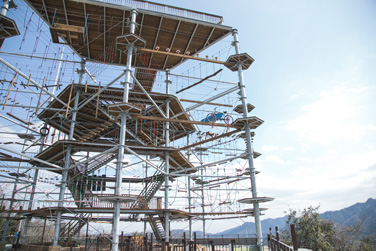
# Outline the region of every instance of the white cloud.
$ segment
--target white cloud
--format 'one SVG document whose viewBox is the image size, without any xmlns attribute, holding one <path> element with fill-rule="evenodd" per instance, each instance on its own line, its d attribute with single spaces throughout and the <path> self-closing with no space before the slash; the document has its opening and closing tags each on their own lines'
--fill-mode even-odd
<svg viewBox="0 0 376 251">
<path fill-rule="evenodd" d="M 270 154 L 266 156 L 265 160 L 271 162 L 279 164 L 285 164 L 285 161 L 283 160 L 278 156 L 273 154 Z"/>
<path fill-rule="evenodd" d="M 279 147 L 277 146 L 270 146 L 266 145 L 261 147 L 262 151 L 266 152 L 271 151 L 275 151 L 279 149 Z"/>
<path fill-rule="evenodd" d="M 366 90 L 363 88 L 347 87 L 344 85 L 340 85 L 331 89 L 322 91 L 318 100 L 311 104 L 306 105 L 301 108 L 302 113 L 288 123 L 286 127 L 288 130 L 296 132 L 300 138 L 304 139 L 307 143 L 315 143 L 323 145 L 328 145 L 337 140 L 345 139 L 350 140 L 358 139 L 365 134 L 365 126 L 357 121 L 357 113 L 360 108 L 358 95 Z"/>
<path fill-rule="evenodd" d="M 314 170 L 315 169 L 304 166 L 300 166 L 302 167 L 295 168 L 292 172 L 292 174 L 298 177 L 307 177 L 312 175 L 313 173 L 314 175 Z"/>
<path fill-rule="evenodd" d="M 284 149 L 282 150 L 288 151 L 292 151 L 295 149 L 292 147 L 287 146 L 282 148 Z"/>
<path fill-rule="evenodd" d="M 312 162 L 312 159 L 311 159 L 307 157 L 300 157 L 299 160 L 303 162 Z"/>
<path fill-rule="evenodd" d="M 365 127 L 370 130 L 374 132 L 376 132 L 376 126 L 371 124 L 366 124 Z"/>
</svg>

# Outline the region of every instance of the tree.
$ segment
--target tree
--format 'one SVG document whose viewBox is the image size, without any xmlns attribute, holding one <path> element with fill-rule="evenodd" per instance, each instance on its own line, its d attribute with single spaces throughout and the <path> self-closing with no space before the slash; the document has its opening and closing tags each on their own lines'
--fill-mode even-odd
<svg viewBox="0 0 376 251">
<path fill-rule="evenodd" d="M 295 228 L 297 239 L 298 246 L 302 248 L 308 248 L 314 250 L 335 250 L 332 244 L 332 241 L 335 235 L 334 227 L 334 223 L 325 220 L 320 217 L 318 211 L 319 206 L 314 208 L 311 206 L 299 213 L 295 210 L 290 209 L 289 211 L 285 229 L 282 233 L 282 240 L 287 243 L 291 243 L 291 234 L 289 230 L 290 228 L 290 224 L 295 224 Z"/>
<path fill-rule="evenodd" d="M 310 207 L 299 212 L 295 210 L 290 209 L 287 215 L 286 226 L 283 231 L 281 238 L 283 242 L 291 245 L 291 241 L 290 224 L 295 224 L 295 230 L 297 238 L 298 248 L 308 248 L 316 251 L 321 250 L 352 251 L 363 250 L 367 251 L 376 250 L 376 241 L 374 237 L 364 235 L 362 230 L 365 219 L 362 220 L 358 223 L 351 226 L 340 226 L 331 221 L 321 218 L 318 211 L 319 207 L 314 207 L 310 206 Z"/>
</svg>

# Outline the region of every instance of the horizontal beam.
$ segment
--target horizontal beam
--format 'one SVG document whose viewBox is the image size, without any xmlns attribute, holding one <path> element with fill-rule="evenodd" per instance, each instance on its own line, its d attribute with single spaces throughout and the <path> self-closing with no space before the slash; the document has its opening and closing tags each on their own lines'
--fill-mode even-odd
<svg viewBox="0 0 376 251">
<path fill-rule="evenodd" d="M 191 88 L 209 79 L 210 78 L 215 76 L 223 70 L 222 68 L 220 69 L 214 73 L 208 76 L 193 84 L 178 91 L 175 93 L 177 94 L 181 92 Z"/>
<path fill-rule="evenodd" d="M 8 149 L 4 147 L 0 146 L 0 149 L 6 151 L 16 154 L 29 159 L 43 164 L 47 165 L 56 169 L 57 170 L 64 170 L 60 166 L 53 164 L 43 160 L 33 157 L 27 155 L 19 152 Z"/>
<path fill-rule="evenodd" d="M 189 145 L 186 146 L 182 148 L 179 149 L 181 150 L 185 150 L 196 146 L 199 145 L 210 142 L 211 141 L 213 141 L 224 137 L 229 136 L 233 134 L 237 133 L 241 131 L 242 130 L 238 129 L 224 134 L 221 134 L 206 140 L 200 141 L 196 143 Z"/>
<path fill-rule="evenodd" d="M 235 126 L 230 124 L 216 123 L 207 122 L 195 121 L 187 120 L 173 119 L 157 117 L 148 116 L 136 115 L 138 116 L 133 116 L 133 118 L 140 119 L 155 121 L 171 122 L 174 123 L 191 124 L 204 125 L 211 126 L 222 127 L 239 128 L 239 126 Z"/>
<path fill-rule="evenodd" d="M 201 168 L 205 168 L 211 166 L 212 166 L 226 162 L 234 160 L 238 158 L 242 158 L 247 156 L 249 154 L 243 154 L 241 155 L 216 161 L 205 164 L 198 166 L 190 168 L 189 168 L 182 170 L 171 172 L 170 171 L 170 176 L 172 176 L 172 177 L 176 174 L 185 173 L 191 171 L 196 171 Z"/>
<path fill-rule="evenodd" d="M 157 54 L 160 54 L 168 56 L 177 57 L 194 60 L 207 62 L 220 64 L 225 65 L 229 64 L 224 61 L 215 60 L 204 58 L 197 57 L 181 54 L 174 53 L 161 51 L 157 50 L 148 49 L 144 48 L 138 48 L 137 51 L 141 52 L 145 52 Z M 230 63 L 231 66 L 233 64 L 231 63 Z"/>
<path fill-rule="evenodd" d="M 216 95 L 205 100 L 198 104 L 192 105 L 192 106 L 185 109 L 186 110 L 181 112 L 177 114 L 175 114 L 172 118 L 180 117 L 179 116 L 188 112 L 195 109 L 212 101 L 229 94 L 239 89 L 239 88 L 240 87 L 236 86 Z"/>
<path fill-rule="evenodd" d="M 221 106 L 226 107 L 232 108 L 234 106 L 230 105 L 223 104 L 217 103 L 204 103 L 207 105 Z M 181 102 L 185 102 L 196 103 L 203 103 L 202 101 L 198 101 L 185 99 L 180 99 Z"/>
</svg>

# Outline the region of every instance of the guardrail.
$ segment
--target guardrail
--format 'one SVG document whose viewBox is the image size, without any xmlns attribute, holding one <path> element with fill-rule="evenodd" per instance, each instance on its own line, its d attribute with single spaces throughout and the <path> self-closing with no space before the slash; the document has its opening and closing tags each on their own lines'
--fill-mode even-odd
<svg viewBox="0 0 376 251">
<path fill-rule="evenodd" d="M 223 17 L 211 14 L 201 12 L 182 8 L 147 1 L 131 0 L 96 0 L 101 2 L 127 6 L 134 8 L 143 9 L 163 13 L 193 19 L 212 23 L 217 24 L 223 24 Z"/>
<path fill-rule="evenodd" d="M 294 224 L 291 224 L 290 226 L 292 241 L 293 246 L 292 247 L 280 241 L 279 230 L 278 232 L 278 227 L 275 227 L 275 231 L 276 233 L 274 237 L 273 235 L 270 227 L 270 234 L 268 234 L 268 244 L 270 251 L 294 251 L 298 250 L 297 241 L 296 239 L 295 228 Z"/>
</svg>

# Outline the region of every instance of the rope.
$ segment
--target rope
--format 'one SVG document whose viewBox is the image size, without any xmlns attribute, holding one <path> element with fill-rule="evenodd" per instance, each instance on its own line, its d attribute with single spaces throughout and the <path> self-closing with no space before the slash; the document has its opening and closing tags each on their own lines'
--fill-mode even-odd
<svg viewBox="0 0 376 251">
<path fill-rule="evenodd" d="M 24 42 L 29 28 L 34 12 L 32 12 L 31 16 L 26 26 L 23 38 L 20 45 L 19 49 L 20 51 Z"/>
</svg>

